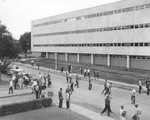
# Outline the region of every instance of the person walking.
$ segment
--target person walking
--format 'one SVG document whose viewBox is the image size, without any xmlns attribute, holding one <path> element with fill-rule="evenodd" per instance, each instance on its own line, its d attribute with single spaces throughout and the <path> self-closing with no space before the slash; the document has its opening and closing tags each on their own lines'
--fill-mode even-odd
<svg viewBox="0 0 150 120">
<path fill-rule="evenodd" d="M 141 94 L 142 87 L 142 83 L 140 79 L 138 83 L 139 89 L 139 94 Z"/>
<path fill-rule="evenodd" d="M 69 74 L 70 73 L 66 72 L 66 83 L 68 83 L 69 79 Z"/>
<path fill-rule="evenodd" d="M 134 117 L 133 115 L 132 120 L 140 120 L 141 118 L 141 110 L 138 106 L 138 104 L 135 104 L 136 111 L 135 112 Z"/>
<path fill-rule="evenodd" d="M 72 78 L 71 77 L 70 86 L 71 92 L 75 91 L 74 90 L 74 86 L 73 88 L 74 85 L 74 82 Z"/>
<path fill-rule="evenodd" d="M 91 78 L 89 78 L 89 90 L 93 89 L 92 88 L 92 85 Z"/>
<path fill-rule="evenodd" d="M 90 69 L 87 69 L 87 76 L 90 77 Z"/>
<path fill-rule="evenodd" d="M 59 93 L 58 91 L 59 102 L 59 106 L 57 107 L 62 108 L 63 102 L 63 100 L 62 89 L 61 87 Z"/>
<path fill-rule="evenodd" d="M 77 86 L 78 89 L 79 87 L 79 78 L 77 74 L 76 76 L 76 84 L 73 86 Z"/>
<path fill-rule="evenodd" d="M 13 94 L 13 82 L 11 78 L 9 81 L 9 95 L 11 90 L 11 94 Z"/>
<path fill-rule="evenodd" d="M 132 104 L 135 104 L 136 94 L 136 90 L 133 88 L 131 92 L 131 98 Z"/>
<path fill-rule="evenodd" d="M 126 110 L 125 112 L 124 106 L 121 106 L 120 113 L 120 120 L 125 120 L 126 114 Z"/>
<path fill-rule="evenodd" d="M 105 79 L 104 85 L 104 89 L 103 89 L 102 93 L 103 95 L 104 91 L 106 91 L 107 87 L 107 79 Z"/>
<path fill-rule="evenodd" d="M 105 107 L 101 113 L 99 114 L 103 115 L 104 111 L 105 113 L 107 109 L 108 112 L 108 116 L 110 116 L 110 112 L 112 112 L 110 107 L 110 103 L 111 97 L 110 98 L 109 94 L 107 94 L 105 100 Z"/>
</svg>

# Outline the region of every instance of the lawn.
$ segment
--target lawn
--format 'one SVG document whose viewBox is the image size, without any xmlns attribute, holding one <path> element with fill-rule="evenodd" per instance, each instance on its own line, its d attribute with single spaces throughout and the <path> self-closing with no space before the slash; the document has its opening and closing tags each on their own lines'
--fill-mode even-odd
<svg viewBox="0 0 150 120">
<path fill-rule="evenodd" d="M 90 69 L 91 76 L 93 76 L 94 71 L 98 71 L 98 77 L 100 78 L 107 79 L 115 81 L 117 81 L 125 83 L 134 84 L 138 84 L 139 79 L 141 79 L 141 80 L 144 84 L 146 79 L 147 81 L 147 78 L 150 78 L 150 76 L 149 71 L 145 70 L 133 69 L 122 68 L 116 67 L 111 67 L 99 65 L 94 65 L 83 63 L 67 62 L 59 60 L 57 62 L 57 70 L 60 70 L 62 66 L 66 72 L 68 70 L 68 65 L 72 65 L 73 69 L 72 70 L 73 73 L 77 73 L 80 74 L 80 68 L 89 69 Z M 48 68 L 55 69 L 55 61 L 52 59 L 34 59 L 32 60 L 36 61 L 36 64 L 40 64 L 38 65 L 44 67 Z M 32 59 L 28 59 L 24 62 L 27 64 L 31 64 L 31 61 Z M 21 62 L 20 60 L 19 62 Z"/>
</svg>

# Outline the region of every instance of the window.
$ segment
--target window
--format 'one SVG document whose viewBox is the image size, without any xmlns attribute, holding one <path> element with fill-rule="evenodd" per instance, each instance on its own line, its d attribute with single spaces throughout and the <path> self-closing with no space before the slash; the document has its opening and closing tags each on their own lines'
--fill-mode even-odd
<svg viewBox="0 0 150 120">
<path fill-rule="evenodd" d="M 117 30 L 117 27 L 114 27 L 114 30 Z"/>
<path fill-rule="evenodd" d="M 138 45 L 138 43 L 135 43 L 136 48 Z"/>
<path fill-rule="evenodd" d="M 131 43 L 130 46 L 134 46 L 134 43 Z"/>
<path fill-rule="evenodd" d="M 148 46 L 148 43 L 144 43 L 144 46 Z"/>
<path fill-rule="evenodd" d="M 150 8 L 150 4 L 146 4 L 145 6 L 146 10 L 148 8 Z"/>
<path fill-rule="evenodd" d="M 140 24 L 140 28 L 143 28 L 145 26 L 142 24 Z"/>
<path fill-rule="evenodd" d="M 118 12 L 118 10 L 114 10 L 114 14 L 117 14 Z"/>
<path fill-rule="evenodd" d="M 81 17 L 76 17 L 76 20 L 81 20 Z"/>
<path fill-rule="evenodd" d="M 139 43 L 139 46 L 143 46 L 143 43 Z"/>
<path fill-rule="evenodd" d="M 118 46 L 121 46 L 121 43 L 118 43 Z"/>
<path fill-rule="evenodd" d="M 144 5 L 142 5 L 141 4 L 140 9 L 144 9 Z"/>
<path fill-rule="evenodd" d="M 118 13 L 121 13 L 121 9 L 120 10 L 119 8 Z"/>
<path fill-rule="evenodd" d="M 122 43 L 122 46 L 125 46 L 125 43 Z"/>
<path fill-rule="evenodd" d="M 113 14 L 113 11 L 106 11 L 108 12 L 104 12 L 103 15 L 108 15 Z"/>
<path fill-rule="evenodd" d="M 139 10 L 139 6 L 137 6 L 136 5 L 135 10 Z"/>
<path fill-rule="evenodd" d="M 150 27 L 150 24 L 145 24 L 145 28 Z"/>
<path fill-rule="evenodd" d="M 138 29 L 139 27 L 139 25 L 135 25 L 135 29 Z"/>
</svg>

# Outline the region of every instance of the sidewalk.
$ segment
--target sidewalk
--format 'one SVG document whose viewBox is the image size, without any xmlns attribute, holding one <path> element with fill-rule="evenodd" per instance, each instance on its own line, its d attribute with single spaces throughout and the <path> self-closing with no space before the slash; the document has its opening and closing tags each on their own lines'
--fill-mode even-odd
<svg viewBox="0 0 150 120">
<path fill-rule="evenodd" d="M 113 83 L 113 87 L 119 88 L 127 90 L 132 90 L 133 88 L 133 87 L 137 90 L 138 90 L 138 86 L 136 85 L 119 82 L 115 81 L 108 80 L 111 81 Z M 65 76 L 65 73 L 68 71 L 64 71 L 62 74 L 60 71 L 53 69 L 48 68 L 40 67 L 40 71 L 47 71 L 45 72 L 50 71 L 51 71 L 51 73 L 60 75 Z M 38 66 L 32 66 L 28 64 L 16 63 L 17 64 L 23 66 L 25 66 L 29 68 L 38 70 L 37 67 Z M 102 84 L 104 83 L 104 79 L 96 79 L 92 77 L 92 82 Z M 82 80 L 87 81 L 88 78 L 84 78 L 82 74 L 81 76 L 79 73 L 79 76 Z M 73 73 L 72 74 L 72 75 L 75 79 L 75 75 L 77 74 Z"/>
<path fill-rule="evenodd" d="M 18 89 L 14 91 L 14 94 L 8 94 L 8 91 L 7 90 L 1 91 L 0 92 L 0 105 L 6 104 L 10 104 L 16 102 L 21 102 L 35 99 L 35 95 L 31 93 L 31 89 L 29 87 L 28 89 L 24 89 L 20 90 Z M 70 104 L 70 110 L 77 113 L 87 117 L 88 118 L 92 120 L 114 120 L 113 118 L 105 116 L 102 116 L 98 113 L 92 111 L 85 108 L 81 107 L 78 105 L 71 103 Z M 54 97 L 52 97 L 53 101 L 54 106 L 55 105 L 58 106 L 58 101 L 57 103 L 58 99 L 57 94 L 54 90 Z M 51 88 L 48 88 L 48 91 L 51 91 Z M 65 100 L 63 104 L 65 105 Z"/>
<path fill-rule="evenodd" d="M 31 89 L 30 88 L 26 89 L 27 88 L 20 90 L 19 89 L 15 90 L 14 89 L 14 94 L 8 94 L 8 90 L 7 89 L 3 90 L 0 91 L 0 101 L 4 101 L 2 102 L 1 103 L 2 106 L 3 102 L 5 103 L 9 103 L 8 104 L 10 103 L 17 102 L 27 101 L 28 100 L 35 99 L 35 95 L 31 93 Z M 89 110 L 83 107 L 80 107 L 80 106 L 73 103 L 70 103 L 71 108 L 70 106 L 71 111 L 72 111 L 87 117 L 92 120 L 114 120 L 113 118 L 105 116 L 102 116 L 98 113 L 94 112 L 91 110 Z M 52 91 L 54 92 L 54 96 L 52 97 L 53 101 L 53 104 L 58 106 L 58 96 L 56 91 L 54 91 L 50 88 L 48 88 L 48 91 Z M 61 75 L 66 75 L 59 72 L 60 71 L 44 68 L 40 67 L 40 70 L 44 70 L 46 71 L 50 70 L 52 72 L 50 73 Z M 22 65 L 28 67 L 32 69 L 36 69 L 36 68 L 29 65 L 24 64 Z M 15 99 L 16 97 L 17 101 L 13 99 Z M 65 101 L 64 99 L 64 103 L 65 105 Z M 14 100 L 11 100 L 12 99 Z"/>
</svg>

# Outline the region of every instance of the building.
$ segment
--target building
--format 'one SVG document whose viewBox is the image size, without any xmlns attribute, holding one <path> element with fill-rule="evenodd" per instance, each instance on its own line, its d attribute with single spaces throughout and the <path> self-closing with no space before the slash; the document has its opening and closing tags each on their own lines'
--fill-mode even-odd
<svg viewBox="0 0 150 120">
<path fill-rule="evenodd" d="M 31 51 L 35 54 L 40 54 L 44 57 L 57 60 L 61 60 L 84 63 L 96 64 L 108 66 L 114 66 L 126 68 L 130 68 L 150 70 L 150 0 L 122 0 L 122 1 L 81 10 L 67 13 L 54 16 L 37 20 L 32 21 L 31 40 Z"/>
</svg>

